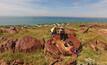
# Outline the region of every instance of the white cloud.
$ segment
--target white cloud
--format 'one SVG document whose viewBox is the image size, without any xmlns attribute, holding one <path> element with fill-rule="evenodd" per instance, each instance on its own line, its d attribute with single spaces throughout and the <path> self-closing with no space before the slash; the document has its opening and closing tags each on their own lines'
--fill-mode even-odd
<svg viewBox="0 0 107 65">
<path fill-rule="evenodd" d="M 17 0 L 15 1 L 14 4 L 12 4 L 8 2 L 4 2 L 8 0 L 5 0 L 0 2 L 0 16 L 41 16 L 41 15 L 46 15 L 47 11 L 43 9 L 39 9 L 39 5 L 35 6 L 38 7 L 33 9 L 32 7 L 23 6 L 23 5 L 28 5 L 28 3 L 25 3 L 24 1 L 26 0 Z M 18 4 L 18 5 L 16 3 L 18 3 L 18 2 L 24 2 L 23 5 L 20 5 Z M 29 0 L 27 0 L 28 2 Z M 39 1 L 39 0 L 36 1 Z M 17 2 L 15 3 L 15 2 Z"/>
<path fill-rule="evenodd" d="M 107 17 L 106 12 L 107 14 L 107 0 L 100 0 L 99 2 L 93 3 L 88 4 L 80 5 L 82 3 L 77 2 L 71 3 L 75 6 L 68 6 L 56 8 L 46 7 L 42 5 L 40 5 L 40 2 L 43 2 L 43 0 L 10 0 L 12 1 L 6 0 L 0 0 L 0 16 L 74 16 L 89 17 Z M 35 2 L 33 6 L 31 3 L 33 2 Z M 48 0 L 44 0 L 47 2 L 48 2 Z"/>
<path fill-rule="evenodd" d="M 85 16 L 90 17 L 107 17 L 106 12 L 107 14 L 107 0 L 102 0 L 96 3 L 92 4 L 90 4 L 83 7 L 88 9 L 85 13 L 84 12 Z M 89 11 L 88 12 L 88 10 L 89 10 Z"/>
</svg>

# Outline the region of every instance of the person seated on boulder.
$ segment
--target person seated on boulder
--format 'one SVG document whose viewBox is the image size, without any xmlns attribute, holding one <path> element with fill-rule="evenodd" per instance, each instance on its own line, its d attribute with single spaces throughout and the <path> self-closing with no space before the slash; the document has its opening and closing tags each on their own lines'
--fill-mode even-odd
<svg viewBox="0 0 107 65">
<path fill-rule="evenodd" d="M 68 38 L 67 34 L 65 33 L 65 29 L 62 27 L 60 27 L 59 30 L 60 39 L 64 41 Z"/>
<path fill-rule="evenodd" d="M 65 41 L 68 37 L 68 35 L 66 33 L 64 28 L 63 27 L 59 27 L 55 26 L 51 29 L 51 33 L 52 37 L 54 37 L 58 35 L 60 36 L 60 40 L 61 40 Z"/>
</svg>

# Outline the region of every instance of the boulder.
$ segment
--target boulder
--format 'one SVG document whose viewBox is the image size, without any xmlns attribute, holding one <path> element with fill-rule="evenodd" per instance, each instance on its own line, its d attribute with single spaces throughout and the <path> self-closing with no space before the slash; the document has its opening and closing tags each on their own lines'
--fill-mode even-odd
<svg viewBox="0 0 107 65">
<path fill-rule="evenodd" d="M 19 39 L 16 43 L 16 47 L 15 45 L 16 50 L 26 52 L 30 52 L 39 48 L 43 48 L 42 47 L 41 41 L 37 39 L 30 36 L 25 36 L 21 39 Z"/>
</svg>

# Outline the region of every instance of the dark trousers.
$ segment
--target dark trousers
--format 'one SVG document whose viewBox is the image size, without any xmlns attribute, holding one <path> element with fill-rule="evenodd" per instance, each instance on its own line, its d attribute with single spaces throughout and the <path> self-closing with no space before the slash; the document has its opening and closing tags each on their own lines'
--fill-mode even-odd
<svg viewBox="0 0 107 65">
<path fill-rule="evenodd" d="M 60 34 L 60 39 L 64 41 L 68 38 L 67 34 L 63 33 Z"/>
</svg>

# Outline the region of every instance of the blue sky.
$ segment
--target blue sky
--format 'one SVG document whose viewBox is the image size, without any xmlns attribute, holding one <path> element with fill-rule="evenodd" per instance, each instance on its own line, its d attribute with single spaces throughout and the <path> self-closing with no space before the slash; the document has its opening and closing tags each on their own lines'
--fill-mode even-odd
<svg viewBox="0 0 107 65">
<path fill-rule="evenodd" d="M 107 17 L 106 12 L 107 14 L 107 0 L 0 0 L 0 16 L 64 16 L 79 17 Z"/>
</svg>

